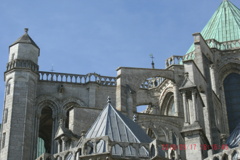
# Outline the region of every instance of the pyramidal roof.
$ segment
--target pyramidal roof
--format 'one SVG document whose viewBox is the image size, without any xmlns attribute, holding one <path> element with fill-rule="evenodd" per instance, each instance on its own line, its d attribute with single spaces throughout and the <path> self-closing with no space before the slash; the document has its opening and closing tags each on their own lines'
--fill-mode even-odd
<svg viewBox="0 0 240 160">
<path fill-rule="evenodd" d="M 240 9 L 235 6 L 235 5 L 228 0 L 224 0 L 211 18 L 207 24 L 201 32 L 202 35 L 205 40 L 210 39 L 214 39 L 219 42 L 222 42 L 236 40 L 240 39 Z M 194 45 L 192 45 L 187 52 L 188 53 L 189 53 L 195 50 Z"/>
<path fill-rule="evenodd" d="M 28 34 L 28 30 L 29 29 L 25 28 L 25 34 L 19 38 L 12 44 L 11 43 L 10 47 L 18 43 L 22 43 L 31 44 L 38 48 L 39 50 L 39 47 L 37 45 Z"/>
<path fill-rule="evenodd" d="M 103 110 L 98 117 L 92 126 L 86 134 L 86 138 L 93 138 L 105 136 L 109 136 L 109 137 L 112 141 L 121 142 L 143 143 L 149 143 L 152 141 L 150 137 L 146 134 L 140 126 L 124 115 L 120 112 L 115 109 L 109 102 L 108 104 Z"/>
</svg>

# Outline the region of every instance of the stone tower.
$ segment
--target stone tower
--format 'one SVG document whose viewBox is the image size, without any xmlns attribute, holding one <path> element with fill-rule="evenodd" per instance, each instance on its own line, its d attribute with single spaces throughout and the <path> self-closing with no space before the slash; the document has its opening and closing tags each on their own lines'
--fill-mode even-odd
<svg viewBox="0 0 240 160">
<path fill-rule="evenodd" d="M 78 159 L 102 159 L 104 153 L 107 159 L 127 159 L 138 159 L 143 155 L 142 159 L 146 159 L 203 160 L 230 159 L 240 157 L 240 147 L 227 150 L 221 147 L 229 143 L 225 143 L 228 136 L 233 137 L 231 141 L 237 144 L 240 140 L 236 138 L 240 132 L 236 127 L 240 129 L 240 97 L 240 10 L 229 1 L 224 0 L 205 27 L 202 32 L 193 34 L 194 42 L 186 54 L 182 56 L 172 56 L 166 60 L 166 68 L 162 69 L 146 68 L 118 67 L 117 72 L 117 77 L 102 76 L 95 73 L 90 73 L 86 75 L 39 71 L 38 64 L 39 48 L 29 36 L 25 28 L 26 33 L 10 46 L 9 53 L 9 59 L 5 76 L 6 85 L 0 154 L 0 159 L 6 160 L 30 160 L 34 159 L 41 160 Z M 137 142 L 134 138 L 123 141 L 120 137 L 129 137 L 140 136 L 139 127 L 134 126 L 136 122 L 143 128 L 151 140 Z M 102 109 L 109 94 L 113 98 L 111 107 L 109 99 L 108 109 Z M 148 105 L 144 112 L 138 112 L 137 107 Z M 98 146 L 105 146 L 106 150 L 97 153 Z M 114 150 L 108 148 L 114 148 L 122 152 L 109 153 Z M 129 127 L 134 129 L 136 134 L 131 134 Z M 93 133 L 98 133 L 98 136 L 88 136 Z M 38 145 L 37 140 L 41 141 L 42 145 Z M 123 118 L 122 113 L 129 118 Z M 135 122 L 130 122 L 134 116 Z M 116 106 L 117 111 L 112 106 Z"/>
<path fill-rule="evenodd" d="M 33 132 L 34 124 L 35 108 L 36 86 L 38 79 L 38 58 L 40 51 L 39 47 L 35 43 L 28 34 L 28 28 L 25 29 L 25 34 L 21 37 L 9 47 L 9 58 L 5 75 L 5 82 L 6 86 L 4 108 L 4 115 L 2 129 L 2 148 L 1 150 L 0 159 L 4 159 L 13 160 L 19 159 L 23 160 L 30 159 L 34 159 L 33 157 L 34 153 L 33 148 L 34 138 L 34 130 Z"/>
</svg>

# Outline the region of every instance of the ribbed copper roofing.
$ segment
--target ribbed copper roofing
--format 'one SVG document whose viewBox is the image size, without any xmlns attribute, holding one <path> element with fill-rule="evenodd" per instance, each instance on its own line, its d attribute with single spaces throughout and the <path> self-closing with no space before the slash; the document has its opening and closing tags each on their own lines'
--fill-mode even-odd
<svg viewBox="0 0 240 160">
<path fill-rule="evenodd" d="M 240 38 L 240 9 L 234 5 L 234 4 L 227 0 L 224 0 L 215 12 L 207 24 L 201 32 L 201 34 L 205 40 L 212 39 L 214 39 L 219 42 L 223 42 L 230 41 L 239 40 Z M 191 53 L 195 50 L 194 45 L 192 45 L 187 52 L 187 53 Z"/>
</svg>

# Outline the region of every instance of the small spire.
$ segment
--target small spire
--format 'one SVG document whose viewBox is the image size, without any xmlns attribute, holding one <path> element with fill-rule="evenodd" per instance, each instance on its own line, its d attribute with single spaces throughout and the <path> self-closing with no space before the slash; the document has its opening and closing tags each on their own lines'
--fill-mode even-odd
<svg viewBox="0 0 240 160">
<path fill-rule="evenodd" d="M 151 62 L 152 66 L 152 70 L 153 69 L 155 68 L 154 64 L 155 66 L 153 59 L 154 59 L 153 54 L 151 54 L 149 55 L 152 60 L 152 64 Z"/>
<path fill-rule="evenodd" d="M 54 70 L 53 63 L 50 71 L 53 72 Z"/>
<path fill-rule="evenodd" d="M 28 34 L 28 28 L 24 28 L 25 33 Z"/>
<path fill-rule="evenodd" d="M 109 104 L 111 104 L 111 99 L 108 95 L 107 102 Z"/>
</svg>

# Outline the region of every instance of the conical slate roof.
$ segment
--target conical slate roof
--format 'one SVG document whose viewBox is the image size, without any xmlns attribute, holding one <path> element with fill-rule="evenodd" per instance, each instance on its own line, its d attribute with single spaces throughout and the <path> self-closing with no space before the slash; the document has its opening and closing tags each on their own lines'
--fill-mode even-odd
<svg viewBox="0 0 240 160">
<path fill-rule="evenodd" d="M 240 39 L 240 9 L 238 8 L 232 3 L 228 0 L 224 0 L 211 18 L 207 24 L 201 32 L 201 34 L 205 40 L 210 39 L 214 39 L 219 42 L 224 42 L 229 41 L 236 40 Z M 194 45 L 192 45 L 187 52 L 188 53 L 192 52 L 195 50 Z"/>
<path fill-rule="evenodd" d="M 18 43 L 22 43 L 31 44 L 38 48 L 39 50 L 39 47 L 37 45 L 28 34 L 28 30 L 29 29 L 25 28 L 25 34 L 19 38 L 12 44 L 11 43 L 10 47 Z"/>
<path fill-rule="evenodd" d="M 130 142 L 137 143 L 150 143 L 151 141 L 150 137 L 146 134 L 140 126 L 124 115 L 120 112 L 115 109 L 109 102 L 108 104 L 103 110 L 98 117 L 92 126 L 86 134 L 86 138 L 92 138 L 105 136 L 109 136 L 109 137 L 112 141 L 121 142 L 127 142 L 132 143 Z"/>
</svg>

